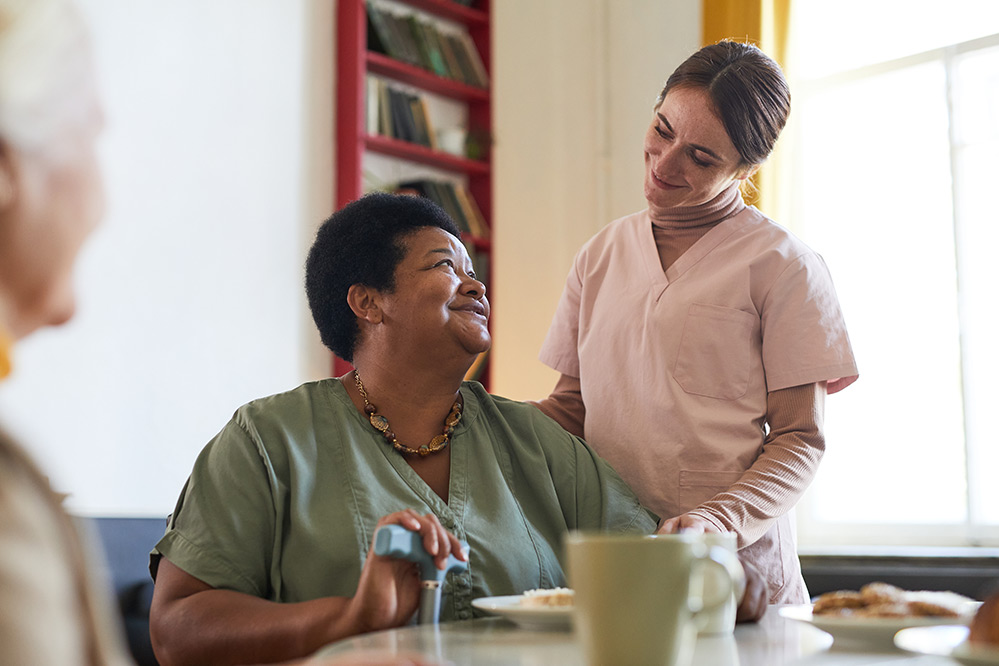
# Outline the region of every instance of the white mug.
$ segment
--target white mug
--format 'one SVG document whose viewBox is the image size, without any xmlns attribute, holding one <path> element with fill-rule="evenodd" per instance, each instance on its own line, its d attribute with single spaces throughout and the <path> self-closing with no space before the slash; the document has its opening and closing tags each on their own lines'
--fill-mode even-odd
<svg viewBox="0 0 999 666">
<path fill-rule="evenodd" d="M 745 589 L 744 583 L 731 589 L 724 603 L 712 609 L 705 609 L 698 618 L 698 634 L 730 634 L 734 632 L 738 603 Z M 703 593 L 706 598 L 714 598 L 724 589 L 729 589 L 726 574 L 716 567 L 709 567 L 704 570 L 703 583 Z M 705 533 L 697 537 L 707 546 L 720 547 L 735 555 L 737 550 L 737 537 L 735 533 Z"/>
<path fill-rule="evenodd" d="M 704 611 L 724 605 L 744 579 L 743 570 L 734 554 L 721 547 L 708 547 L 698 534 L 638 535 L 571 531 L 566 540 L 568 579 L 574 591 L 574 626 L 588 664 L 601 666 L 616 664 L 670 666 L 689 663 L 696 638 L 699 615 Z M 719 586 L 712 598 L 704 596 L 701 580 L 708 568 L 719 569 Z"/>
</svg>

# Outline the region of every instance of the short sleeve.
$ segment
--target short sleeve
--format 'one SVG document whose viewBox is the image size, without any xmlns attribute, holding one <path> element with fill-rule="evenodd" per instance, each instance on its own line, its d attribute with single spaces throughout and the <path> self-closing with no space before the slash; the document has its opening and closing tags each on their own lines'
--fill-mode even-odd
<svg viewBox="0 0 999 666">
<path fill-rule="evenodd" d="M 152 553 L 154 577 L 158 556 L 162 556 L 189 574 L 215 588 L 233 590 L 264 598 L 270 597 L 269 575 L 273 554 L 263 544 L 273 544 L 275 540 L 275 512 L 269 463 L 237 414 L 208 445 L 199 456 L 169 522 L 167 531 Z"/>
<path fill-rule="evenodd" d="M 819 255 L 808 252 L 798 257 L 785 268 L 775 281 L 765 300 L 761 320 L 763 344 L 762 350 L 768 392 L 799 385 L 857 375 L 857 370 L 845 322 L 829 271 Z"/>
<path fill-rule="evenodd" d="M 546 365 L 564 374 L 576 377 L 580 377 L 580 364 L 578 352 L 578 335 L 582 284 L 578 268 L 580 258 L 578 254 L 568 276 L 548 333 L 539 353 L 540 360 Z"/>
</svg>

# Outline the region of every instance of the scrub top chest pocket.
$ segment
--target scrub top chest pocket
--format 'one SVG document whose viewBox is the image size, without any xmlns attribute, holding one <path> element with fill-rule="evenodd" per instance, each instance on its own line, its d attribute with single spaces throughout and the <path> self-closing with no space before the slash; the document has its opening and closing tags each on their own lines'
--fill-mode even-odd
<svg viewBox="0 0 999 666">
<path fill-rule="evenodd" d="M 747 393 L 751 371 L 752 335 L 758 319 L 754 314 L 727 307 L 694 303 L 690 307 L 684 322 L 673 374 L 675 379 L 686 393 L 724 400 L 736 400 Z"/>
</svg>

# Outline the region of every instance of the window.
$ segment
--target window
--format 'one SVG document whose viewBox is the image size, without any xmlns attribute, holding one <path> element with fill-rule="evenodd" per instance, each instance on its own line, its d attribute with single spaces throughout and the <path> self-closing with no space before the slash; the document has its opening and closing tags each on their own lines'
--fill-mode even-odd
<svg viewBox="0 0 999 666">
<path fill-rule="evenodd" d="M 785 197 L 793 229 L 826 259 L 836 284 L 860 367 L 861 381 L 826 401 L 827 452 L 817 478 L 797 511 L 802 547 L 843 544 L 894 545 L 999 545 L 999 433 L 991 419 L 999 404 L 999 209 L 991 199 L 999 142 L 999 4 L 988 0 L 940 2 L 843 0 L 834 5 L 816 0 L 798 0 L 792 15 L 789 63 L 793 100 Z"/>
</svg>

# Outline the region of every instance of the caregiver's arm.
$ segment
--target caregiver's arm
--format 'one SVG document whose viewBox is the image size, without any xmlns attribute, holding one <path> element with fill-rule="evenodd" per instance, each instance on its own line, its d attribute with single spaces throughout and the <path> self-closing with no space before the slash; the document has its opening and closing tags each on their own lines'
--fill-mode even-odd
<svg viewBox="0 0 999 666">
<path fill-rule="evenodd" d="M 759 457 L 734 485 L 687 513 L 664 521 L 660 528 L 660 532 L 672 532 L 682 528 L 702 528 L 706 531 L 732 531 L 738 534 L 740 548 L 757 541 L 776 519 L 792 509 L 813 479 L 825 448 L 823 429 L 825 382 L 819 382 L 769 392 L 767 418 L 770 428 Z"/>
<path fill-rule="evenodd" d="M 541 411 L 561 425 L 567 431 L 579 437 L 583 437 L 583 426 L 585 418 L 585 407 L 581 395 L 581 385 L 578 377 L 562 374 L 549 397 L 540 401 L 532 401 Z"/>
</svg>

